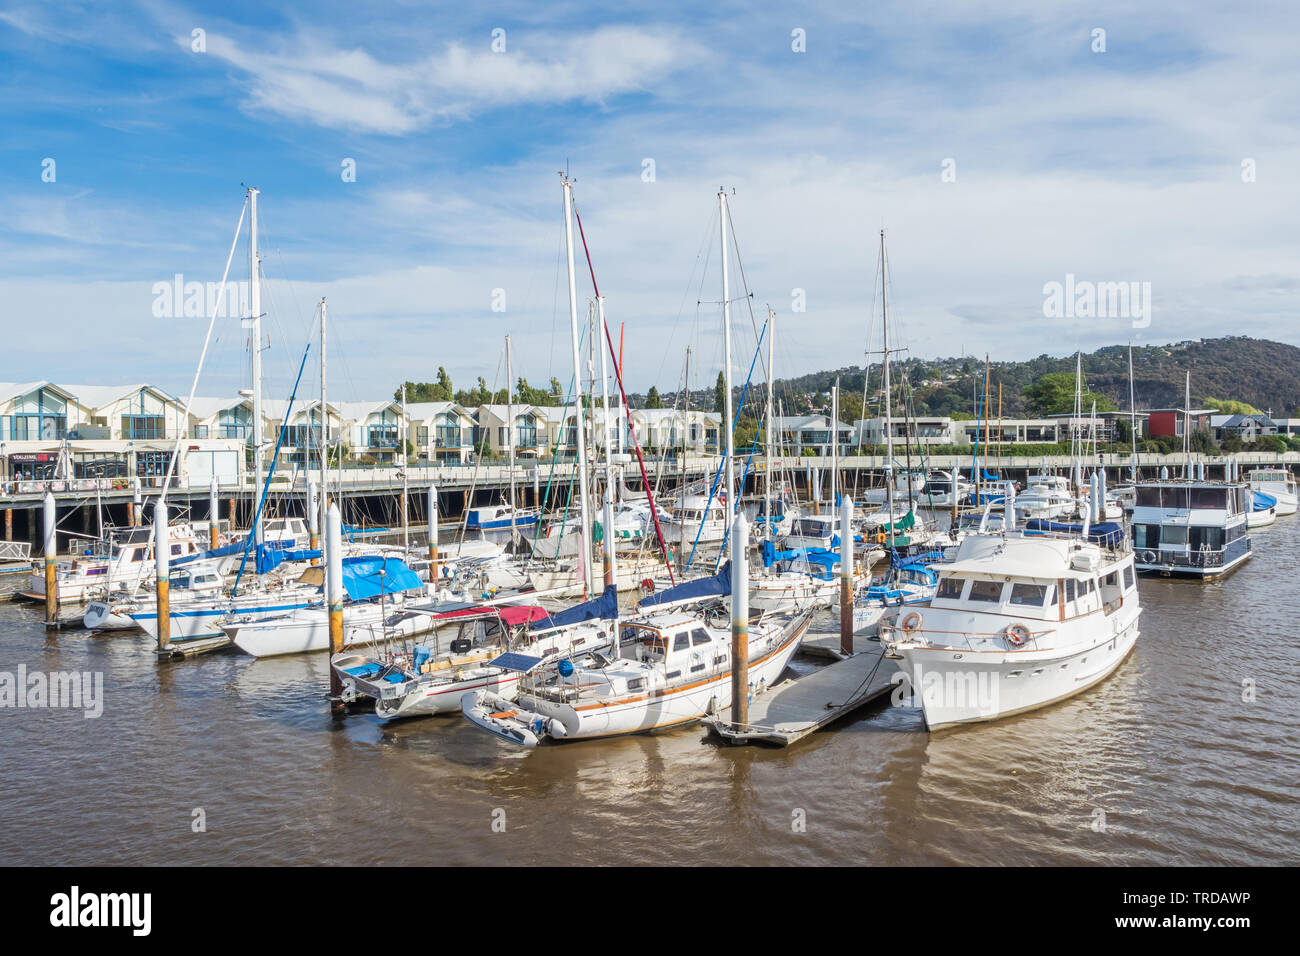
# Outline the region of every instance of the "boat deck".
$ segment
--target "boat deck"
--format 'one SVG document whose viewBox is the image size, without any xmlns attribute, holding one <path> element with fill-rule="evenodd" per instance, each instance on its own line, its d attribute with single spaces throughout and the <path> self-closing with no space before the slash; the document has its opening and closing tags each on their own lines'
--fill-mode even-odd
<svg viewBox="0 0 1300 956">
<path fill-rule="evenodd" d="M 869 648 L 839 659 L 810 673 L 779 684 L 750 702 L 748 725 L 738 730 L 730 722 L 730 707 L 705 721 L 710 729 L 724 739 L 734 744 L 763 743 L 779 746 L 788 746 L 890 692 L 895 685 L 892 679 L 896 669 L 892 661 L 884 661 L 883 649 L 873 642 Z M 823 639 L 804 649 L 820 648 Z M 834 644 L 838 647 L 838 635 L 834 635 Z"/>
</svg>

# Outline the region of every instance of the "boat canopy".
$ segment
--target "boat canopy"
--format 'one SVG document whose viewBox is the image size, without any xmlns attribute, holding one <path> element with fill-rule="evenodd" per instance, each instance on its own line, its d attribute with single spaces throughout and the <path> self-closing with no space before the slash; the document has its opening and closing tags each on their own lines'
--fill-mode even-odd
<svg viewBox="0 0 1300 956">
<path fill-rule="evenodd" d="M 639 606 L 643 608 L 682 601 L 703 599 L 710 597 L 725 597 L 731 594 L 731 561 L 726 561 L 716 575 L 693 580 L 650 594 L 640 600 Z"/>
<path fill-rule="evenodd" d="M 1253 511 L 1266 511 L 1276 506 L 1278 500 L 1275 496 L 1257 491 L 1253 493 Z"/>
<path fill-rule="evenodd" d="M 505 624 L 510 627 L 543 619 L 549 615 L 546 609 L 538 605 L 508 605 L 502 606 L 475 605 L 432 614 L 433 620 L 439 621 L 463 618 L 488 617 L 499 618 Z"/>
<path fill-rule="evenodd" d="M 617 599 L 617 589 L 615 585 L 608 585 L 600 596 L 553 614 L 543 611 L 542 617 L 537 620 L 532 629 L 536 631 L 552 629 L 594 619 L 611 619 L 617 617 L 618 612 Z"/>
<path fill-rule="evenodd" d="M 1116 547 L 1124 537 L 1124 532 L 1121 524 L 1114 522 L 1103 522 L 1090 526 L 1087 536 L 1088 540 L 1107 547 Z M 1027 532 L 1066 534 L 1080 535 L 1083 531 L 1083 524 L 1057 522 L 1046 519 L 1030 519 L 1024 527 Z"/>
<path fill-rule="evenodd" d="M 355 601 L 411 590 L 423 590 L 426 585 L 400 558 L 377 556 L 354 556 L 343 558 L 341 568 L 344 588 L 349 598 Z"/>
<path fill-rule="evenodd" d="M 296 549 L 263 545 L 256 548 L 255 557 L 256 574 L 266 574 L 285 562 L 299 562 L 322 558 L 321 550 Z M 174 568 L 197 560 L 237 555 L 242 554 L 247 546 L 244 540 L 221 547 L 174 559 L 170 563 Z"/>
</svg>

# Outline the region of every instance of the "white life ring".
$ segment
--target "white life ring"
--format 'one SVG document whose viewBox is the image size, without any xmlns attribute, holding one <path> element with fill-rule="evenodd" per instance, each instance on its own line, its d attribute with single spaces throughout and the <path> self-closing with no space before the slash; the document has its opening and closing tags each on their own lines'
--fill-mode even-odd
<svg viewBox="0 0 1300 956">
<path fill-rule="evenodd" d="M 1031 633 L 1025 625 L 1018 622 L 1009 624 L 1005 629 L 1004 633 L 1006 640 L 1015 647 L 1023 647 L 1030 639 Z"/>
<path fill-rule="evenodd" d="M 906 633 L 911 633 L 920 629 L 923 622 L 923 615 L 918 611 L 912 611 L 902 617 L 898 626 L 900 630 Z"/>
<path fill-rule="evenodd" d="M 1142 553 L 1142 558 L 1145 563 L 1155 563 L 1157 556 L 1155 552 L 1151 550 L 1147 550 Z"/>
</svg>

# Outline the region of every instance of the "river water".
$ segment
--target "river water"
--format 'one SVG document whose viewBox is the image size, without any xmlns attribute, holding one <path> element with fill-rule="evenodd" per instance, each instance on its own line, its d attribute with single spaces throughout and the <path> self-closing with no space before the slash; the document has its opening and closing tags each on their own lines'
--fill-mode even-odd
<svg viewBox="0 0 1300 956">
<path fill-rule="evenodd" d="M 1300 518 L 1287 518 L 1255 533 L 1255 558 L 1221 584 L 1141 578 L 1142 634 L 1131 657 L 1098 688 L 1044 711 L 930 736 L 917 710 L 882 701 L 787 750 L 725 747 L 694 727 L 664 735 L 516 750 L 455 718 L 427 718 L 388 727 L 361 713 L 336 723 L 327 715 L 325 655 L 259 660 L 227 653 L 159 665 L 145 635 L 45 634 L 37 609 L 0 604 L 0 671 L 89 671 L 103 674 L 103 713 L 94 719 L 72 710 L 0 708 L 0 863 L 7 864 L 1091 864 L 1294 864 L 1300 861 L 1300 671 L 1296 624 L 1300 617 Z"/>
</svg>

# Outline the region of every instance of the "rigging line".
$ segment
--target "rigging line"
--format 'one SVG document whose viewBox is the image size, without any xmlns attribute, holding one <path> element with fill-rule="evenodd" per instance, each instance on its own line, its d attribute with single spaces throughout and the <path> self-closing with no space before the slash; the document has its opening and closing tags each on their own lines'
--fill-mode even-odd
<svg viewBox="0 0 1300 956">
<path fill-rule="evenodd" d="M 248 199 L 246 195 L 219 289 L 218 295 L 210 319 L 204 343 L 186 404 L 184 418 L 188 422 L 189 411 L 192 406 L 198 383 L 207 354 L 216 317 L 220 310 L 224 300 L 228 275 L 241 232 L 244 219 L 248 206 Z M 176 442 L 168 465 L 159 499 L 165 504 L 167 491 L 175 472 L 176 462 L 179 456 L 180 446 L 188 427 L 179 427 Z"/>
<path fill-rule="evenodd" d="M 730 202 L 726 206 L 732 243 L 743 288 L 746 292 L 745 300 L 749 311 L 752 331 L 757 341 L 760 334 L 757 325 L 753 307 L 753 293 L 747 279 L 740 250 Z M 766 378 L 766 362 L 765 357 L 760 357 L 760 367 L 764 372 Z"/>
<path fill-rule="evenodd" d="M 632 409 L 626 393 L 621 365 L 618 361 L 612 338 L 606 321 L 603 329 L 606 345 L 613 360 L 619 390 L 623 400 L 629 432 L 647 494 L 654 526 L 664 563 L 667 568 L 671 584 L 675 583 L 667 546 L 664 540 L 661 528 L 655 499 L 650 490 L 650 485 L 642 452 L 632 416 Z M 588 246 L 576 202 L 573 202 L 573 211 L 579 230 L 594 289 L 599 298 L 598 289 Z"/>
<path fill-rule="evenodd" d="M 696 307 L 698 312 L 699 300 L 707 267 L 711 257 L 712 243 L 708 240 L 713 231 L 713 213 L 711 212 L 695 256 L 691 271 L 687 278 L 678 311 L 672 328 L 666 341 L 659 368 L 653 380 L 658 381 L 661 377 L 666 364 L 668 355 L 672 353 L 672 344 L 681 322 L 693 279 L 697 269 L 701 269 Z M 700 262 L 702 249 L 704 254 L 704 262 L 702 268 Z M 687 338 L 689 344 L 689 332 Z"/>
</svg>

